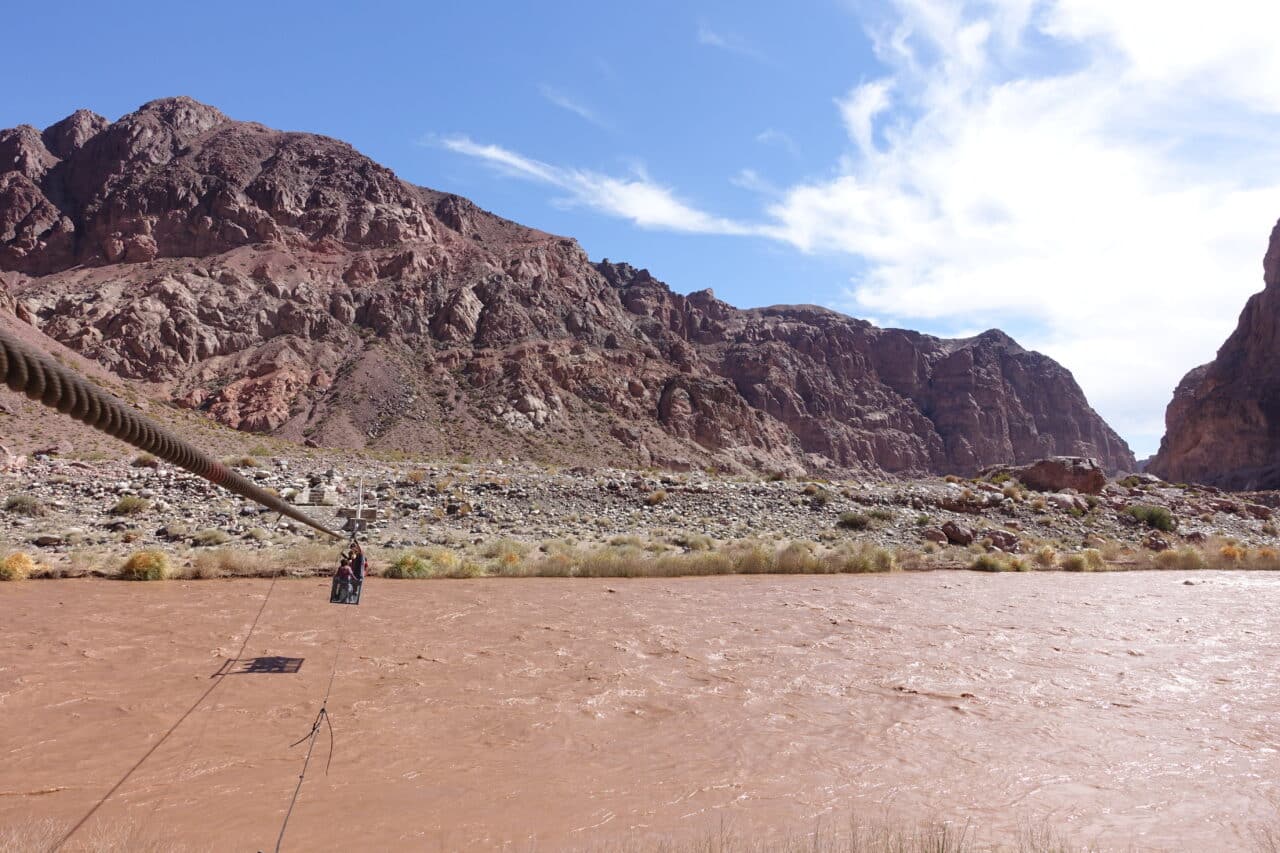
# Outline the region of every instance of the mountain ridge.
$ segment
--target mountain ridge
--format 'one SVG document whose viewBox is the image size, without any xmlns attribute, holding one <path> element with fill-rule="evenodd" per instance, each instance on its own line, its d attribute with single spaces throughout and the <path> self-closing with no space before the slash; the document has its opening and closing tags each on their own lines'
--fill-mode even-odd
<svg viewBox="0 0 1280 853">
<path fill-rule="evenodd" d="M 995 329 L 961 341 L 878 327 L 818 306 L 732 307 L 707 290 L 678 295 L 642 267 L 590 259 L 576 242 L 501 218 L 458 196 L 409 184 L 339 140 L 236 121 L 188 97 L 156 100 L 112 123 L 83 110 L 41 131 L 25 126 L 0 132 L 0 233 L 0 270 L 15 307 L 44 333 L 124 377 L 149 383 L 157 395 L 206 412 L 224 425 L 322 444 L 479 456 L 520 455 L 554 461 L 622 459 L 637 465 L 791 471 L 842 468 L 914 473 L 965 472 L 1057 454 L 1095 456 L 1112 470 L 1133 468 L 1130 450 L 1090 407 L 1068 370 Z"/>
</svg>

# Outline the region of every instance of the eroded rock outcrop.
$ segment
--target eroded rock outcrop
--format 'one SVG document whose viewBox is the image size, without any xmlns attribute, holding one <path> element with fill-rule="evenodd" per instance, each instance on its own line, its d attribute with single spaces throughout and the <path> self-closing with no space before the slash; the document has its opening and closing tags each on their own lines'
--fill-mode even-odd
<svg viewBox="0 0 1280 853">
<path fill-rule="evenodd" d="M 706 290 L 679 296 L 645 270 L 606 261 L 594 264 L 575 242 L 500 219 L 461 198 L 411 186 L 339 141 L 240 122 L 185 97 L 153 102 L 113 123 L 83 111 L 41 132 L 25 126 L 0 134 L 0 258 L 6 289 L 19 310 L 45 333 L 129 379 L 144 380 L 166 399 L 204 410 L 227 425 L 326 445 L 361 445 L 475 456 L 527 455 L 563 461 L 611 460 L 646 465 L 788 471 L 832 467 L 967 473 L 995 463 L 1022 463 L 1052 455 L 1092 456 L 1111 469 L 1133 467 L 1128 448 L 1091 409 L 1067 370 L 994 330 L 967 340 L 946 340 L 869 324 L 813 305 L 737 310 Z"/>
<path fill-rule="evenodd" d="M 1248 299 L 1235 330 L 1210 363 L 1193 369 L 1181 381 L 1166 412 L 1166 431 L 1159 452 L 1146 469 L 1171 482 L 1197 482 L 1232 489 L 1280 489 L 1280 241 L 1280 222 L 1273 230 L 1263 264 L 1264 290 Z"/>
</svg>

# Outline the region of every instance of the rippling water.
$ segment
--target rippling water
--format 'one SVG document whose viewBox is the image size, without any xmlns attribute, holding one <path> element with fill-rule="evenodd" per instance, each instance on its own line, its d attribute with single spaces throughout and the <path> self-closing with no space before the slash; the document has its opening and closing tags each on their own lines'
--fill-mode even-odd
<svg viewBox="0 0 1280 853">
<path fill-rule="evenodd" d="M 49 821 L 69 827 L 125 779 L 75 838 L 110 832 L 210 849 L 270 849 L 306 750 L 288 745 L 309 731 L 339 648 L 331 710 L 336 748 L 326 777 L 327 737 L 320 741 L 287 835 L 286 849 L 574 848 L 638 838 L 699 836 L 726 824 L 746 837 L 799 832 L 861 816 L 969 822 L 982 840 L 1011 840 L 1023 827 L 1053 827 L 1103 849 L 1245 849 L 1256 826 L 1280 826 L 1280 575 L 1258 573 L 982 574 L 941 572 L 879 576 L 741 577 L 635 580 L 370 581 L 360 608 L 332 607 L 316 581 L 278 582 L 244 656 L 303 658 L 297 673 L 229 674 L 133 774 L 125 774 L 216 680 L 210 678 L 237 651 L 269 585 L 260 581 L 141 584 L 66 581 L 0 585 L 6 650 L 0 655 L 0 826 Z"/>
</svg>

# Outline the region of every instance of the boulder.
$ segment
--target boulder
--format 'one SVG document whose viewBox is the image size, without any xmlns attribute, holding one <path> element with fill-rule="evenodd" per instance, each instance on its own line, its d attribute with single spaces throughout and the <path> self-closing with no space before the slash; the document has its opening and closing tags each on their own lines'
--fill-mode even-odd
<svg viewBox="0 0 1280 853">
<path fill-rule="evenodd" d="M 1071 489 L 1081 494 L 1096 495 L 1101 493 L 1106 484 L 1106 473 L 1097 459 L 1089 457 L 1058 456 L 1039 460 L 1028 465 L 1016 467 L 1003 467 L 988 470 L 993 473 L 1002 472 L 1017 479 L 1029 489 L 1044 492 L 1060 492 L 1066 489 Z"/>
<path fill-rule="evenodd" d="M 970 528 L 960 525 L 953 521 L 948 521 L 943 524 L 941 529 L 947 540 L 952 544 L 962 546 L 967 546 L 973 543 L 975 537 L 973 532 Z"/>
</svg>

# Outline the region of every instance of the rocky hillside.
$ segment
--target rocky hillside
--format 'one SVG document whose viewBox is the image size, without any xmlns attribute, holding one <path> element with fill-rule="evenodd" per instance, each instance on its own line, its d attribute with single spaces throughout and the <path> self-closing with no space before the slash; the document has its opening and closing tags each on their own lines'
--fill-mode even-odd
<svg viewBox="0 0 1280 853">
<path fill-rule="evenodd" d="M 0 278 L 19 318 L 121 377 L 146 383 L 152 395 L 206 412 L 224 425 L 319 444 L 490 458 L 516 455 L 555 461 L 769 470 L 864 468 L 903 472 L 973 472 L 985 466 L 1058 454 L 1098 457 L 1110 470 L 1133 468 L 1131 451 L 1090 407 L 1068 371 L 995 330 L 966 340 L 947 340 L 868 324 L 812 305 L 737 310 L 705 290 L 684 297 L 629 264 L 592 263 L 576 242 L 501 220 L 459 197 L 409 185 L 342 142 L 233 120 L 186 97 L 154 101 L 113 123 L 83 110 L 42 131 L 26 126 L 0 132 L 0 233 Z"/>
<path fill-rule="evenodd" d="M 1177 482 L 1198 482 L 1233 489 L 1280 489 L 1280 340 L 1280 223 L 1276 224 L 1263 262 L 1264 290 L 1248 299 L 1236 329 L 1219 350 L 1214 361 L 1191 370 L 1179 384 L 1166 413 L 1166 433 L 1158 453 L 1147 469 L 1167 480 Z"/>
</svg>

